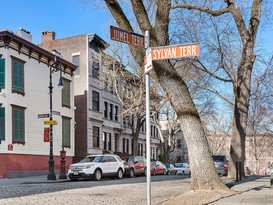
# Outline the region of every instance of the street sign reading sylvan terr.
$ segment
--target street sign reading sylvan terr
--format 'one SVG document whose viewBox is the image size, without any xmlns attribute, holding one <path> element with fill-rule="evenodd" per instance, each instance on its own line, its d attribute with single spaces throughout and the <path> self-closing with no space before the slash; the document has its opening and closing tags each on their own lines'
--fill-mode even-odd
<svg viewBox="0 0 273 205">
<path fill-rule="evenodd" d="M 139 34 L 135 33 L 125 30 L 112 26 L 110 26 L 110 36 L 111 40 L 113 40 L 124 43 L 144 48 L 145 46 L 145 40 L 144 36 Z"/>
<path fill-rule="evenodd" d="M 152 60 L 159 60 L 170 59 L 187 57 L 194 56 L 198 56 L 200 51 L 200 47 L 199 43 L 194 43 L 196 44 L 189 44 L 179 45 L 160 47 L 156 47 L 152 48 Z"/>
</svg>

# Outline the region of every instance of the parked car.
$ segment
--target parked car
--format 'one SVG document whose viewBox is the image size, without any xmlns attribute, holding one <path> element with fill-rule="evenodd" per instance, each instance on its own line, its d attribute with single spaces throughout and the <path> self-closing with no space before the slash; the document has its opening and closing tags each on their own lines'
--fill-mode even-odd
<svg viewBox="0 0 273 205">
<path fill-rule="evenodd" d="M 133 177 L 136 175 L 142 175 L 146 176 L 147 172 L 146 165 L 146 161 L 145 157 L 141 156 L 130 156 L 123 158 L 124 161 L 125 175 L 132 178 Z"/>
<path fill-rule="evenodd" d="M 158 161 L 152 161 L 151 164 L 151 174 L 154 175 L 162 174 L 165 175 L 167 171 L 166 167 L 162 162 Z"/>
<path fill-rule="evenodd" d="M 187 163 L 174 163 L 174 169 L 175 169 L 177 174 L 187 175 L 191 174 L 190 165 Z"/>
<path fill-rule="evenodd" d="M 92 179 L 92 178 L 97 181 L 101 180 L 102 177 L 107 176 L 115 177 L 119 179 L 123 178 L 124 168 L 124 163 L 119 156 L 111 154 L 107 154 L 105 155 L 90 155 L 85 158 L 78 163 L 72 164 L 70 165 L 67 176 L 71 179 L 69 180 L 88 179 Z"/>
<path fill-rule="evenodd" d="M 218 174 L 224 176 L 222 175 L 227 176 L 228 174 L 228 166 L 229 162 L 227 156 L 225 155 L 212 155 L 213 160 L 214 162 L 215 168 Z"/>
<path fill-rule="evenodd" d="M 177 171 L 175 169 L 173 164 L 169 163 L 165 163 L 166 169 L 167 169 L 166 174 L 169 175 L 176 175 L 177 173 Z"/>
</svg>

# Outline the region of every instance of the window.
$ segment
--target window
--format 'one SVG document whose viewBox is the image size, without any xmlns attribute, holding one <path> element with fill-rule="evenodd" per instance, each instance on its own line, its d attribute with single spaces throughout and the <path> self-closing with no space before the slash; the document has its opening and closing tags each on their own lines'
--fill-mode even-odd
<svg viewBox="0 0 273 205">
<path fill-rule="evenodd" d="M 5 87 L 5 59 L 0 58 L 0 89 L 6 88 Z"/>
<path fill-rule="evenodd" d="M 12 108 L 12 142 L 14 143 L 25 144 L 25 108 L 13 105 Z"/>
<path fill-rule="evenodd" d="M 22 94 L 24 94 L 24 64 L 25 62 L 14 57 L 12 57 L 12 92 L 16 92 Z"/>
<path fill-rule="evenodd" d="M 93 126 L 93 147 L 99 147 L 99 127 Z"/>
<path fill-rule="evenodd" d="M 63 86 L 62 93 L 62 105 L 63 107 L 67 107 L 70 108 L 70 81 L 66 79 L 63 78 L 64 88 Z"/>
<path fill-rule="evenodd" d="M 112 148 L 112 140 L 111 133 L 108 133 L 108 150 L 110 150 L 111 152 Z"/>
<path fill-rule="evenodd" d="M 182 148 L 182 146 L 181 139 L 177 139 L 177 148 Z"/>
<path fill-rule="evenodd" d="M 5 109 L 4 107 L 0 107 L 0 144 L 2 140 L 5 140 Z"/>
<path fill-rule="evenodd" d="M 113 104 L 110 104 L 110 108 L 109 113 L 110 120 L 113 120 Z"/>
<path fill-rule="evenodd" d="M 99 111 L 99 93 L 95 91 L 92 91 L 92 109 L 95 111 Z"/>
<path fill-rule="evenodd" d="M 131 143 L 131 147 L 132 151 L 131 154 L 133 154 L 134 150 L 134 139 L 132 139 Z"/>
<path fill-rule="evenodd" d="M 115 106 L 115 121 L 118 121 L 118 106 Z"/>
<path fill-rule="evenodd" d="M 104 150 L 107 150 L 107 133 L 105 132 L 103 132 L 103 138 L 104 146 Z"/>
<path fill-rule="evenodd" d="M 73 65 L 74 64 L 78 66 L 75 72 L 74 71 L 75 75 L 80 75 L 80 55 L 73 55 L 72 58 Z"/>
<path fill-rule="evenodd" d="M 108 118 L 108 102 L 104 102 L 104 118 Z"/>
<path fill-rule="evenodd" d="M 127 153 L 129 153 L 129 139 L 127 139 L 126 154 Z"/>
<path fill-rule="evenodd" d="M 126 145 L 126 140 L 127 139 L 123 138 L 123 153 L 127 152 L 126 151 L 125 149 Z"/>
<path fill-rule="evenodd" d="M 66 117 L 62 117 L 62 146 L 64 147 L 68 147 L 69 149 L 71 145 L 70 142 L 71 126 L 70 120 L 71 122 L 71 119 Z"/>
<path fill-rule="evenodd" d="M 100 77 L 99 76 L 99 64 L 98 60 L 94 59 L 92 65 L 92 76 L 96 78 Z"/>
</svg>

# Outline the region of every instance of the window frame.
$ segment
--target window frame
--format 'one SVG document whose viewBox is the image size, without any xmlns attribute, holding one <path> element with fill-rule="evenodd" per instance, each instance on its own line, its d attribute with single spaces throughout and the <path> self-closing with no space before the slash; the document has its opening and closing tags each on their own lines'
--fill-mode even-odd
<svg viewBox="0 0 273 205">
<path fill-rule="evenodd" d="M 71 119 L 73 118 L 62 116 L 62 147 L 71 148 Z M 68 135 L 67 137 L 66 135 L 67 131 L 67 127 L 65 127 L 65 124 L 68 119 L 69 130 Z M 66 145 L 66 140 L 68 140 L 68 142 Z"/>
<path fill-rule="evenodd" d="M 25 145 L 25 111 L 26 107 L 23 107 L 15 105 L 11 105 L 12 107 L 12 144 L 16 144 L 16 143 Z M 21 138 L 23 139 L 16 139 L 15 136 L 15 131 L 16 133 L 15 128 L 16 130 L 15 125 L 15 119 L 14 114 L 15 116 L 15 110 L 20 110 L 22 113 L 22 118 L 24 118 L 20 120 L 22 120 L 21 127 L 22 125 L 22 129 L 21 132 L 22 136 Z"/>
<path fill-rule="evenodd" d="M 99 107 L 100 103 L 100 93 L 94 90 L 92 90 L 92 110 L 97 111 L 99 112 L 100 110 L 100 105 Z M 97 96 L 94 96 L 95 93 Z"/>
<path fill-rule="evenodd" d="M 11 57 L 11 73 L 12 77 L 11 75 L 12 83 L 12 93 L 16 93 L 20 94 L 24 96 L 25 94 L 25 85 L 24 81 L 25 76 L 24 71 L 24 66 L 26 62 L 16 57 L 12 56 Z M 21 70 L 22 69 L 21 73 L 22 71 L 22 77 L 21 75 L 22 81 L 21 90 L 20 90 L 16 88 L 15 87 L 14 83 L 15 80 L 14 71 L 15 73 L 14 68 L 14 64 L 15 62 L 21 64 L 19 65 L 23 65 L 22 66 Z"/>
<path fill-rule="evenodd" d="M 93 147 L 100 148 L 100 127 L 96 126 L 93 126 L 93 132 L 92 136 L 93 142 Z M 95 143 L 95 139 L 96 141 L 96 146 Z M 95 132 L 96 129 L 97 132 Z M 95 135 L 96 134 L 98 135 Z"/>
<path fill-rule="evenodd" d="M 71 80 L 65 79 L 67 78 L 62 78 L 64 86 L 63 85 L 62 94 L 62 107 L 66 107 L 70 109 L 71 107 Z M 66 102 L 66 98 L 68 98 L 68 102 Z"/>
<path fill-rule="evenodd" d="M 2 56 L 0 55 L 0 90 L 5 88 L 5 72 L 6 68 L 5 70 L 6 66 L 5 63 L 5 61 L 6 63 L 5 58 L 1 58 Z"/>
</svg>

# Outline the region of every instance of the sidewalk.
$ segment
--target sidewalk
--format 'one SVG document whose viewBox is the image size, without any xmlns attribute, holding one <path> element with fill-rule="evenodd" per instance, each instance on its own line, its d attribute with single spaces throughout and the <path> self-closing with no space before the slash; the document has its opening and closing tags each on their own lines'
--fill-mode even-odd
<svg viewBox="0 0 273 205">
<path fill-rule="evenodd" d="M 234 181 L 226 184 L 233 190 L 239 193 L 226 197 L 220 199 L 214 202 L 209 203 L 215 205 L 273 205 L 273 188 L 271 191 L 270 186 L 270 176 L 258 176 L 254 175 L 246 178 L 241 181 L 237 182 Z"/>
<path fill-rule="evenodd" d="M 38 176 L 33 176 L 17 178 L 5 179 L 0 179 L 0 186 L 10 185 L 27 184 L 31 184 L 36 183 L 34 184 L 43 183 L 57 183 L 69 181 L 69 179 L 59 179 L 59 175 L 56 175 L 56 180 L 47 180 L 47 175 L 40 175 Z"/>
</svg>

